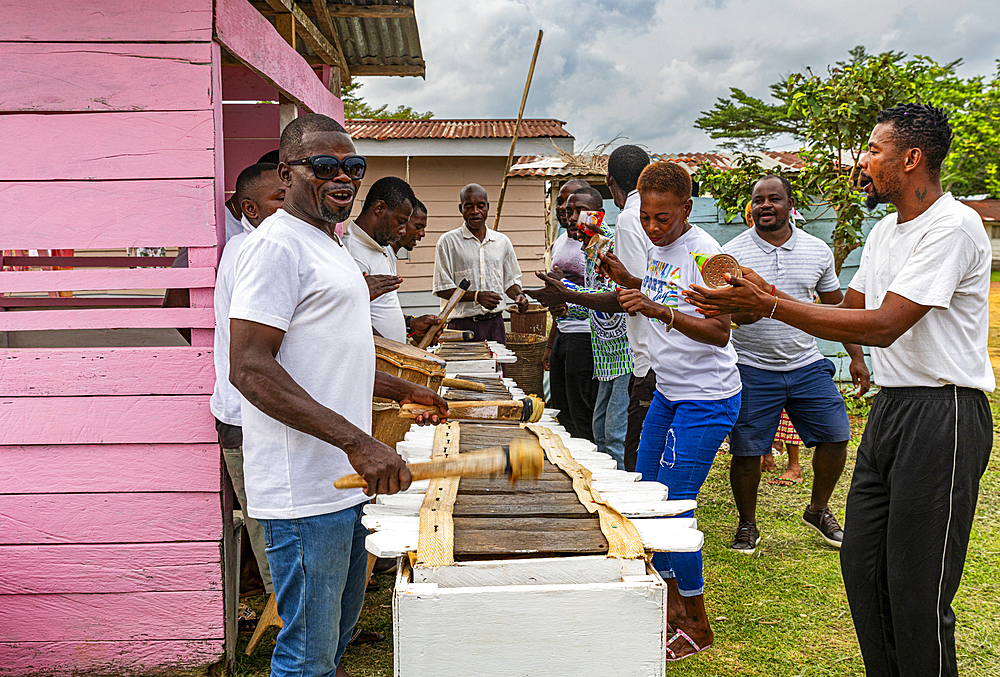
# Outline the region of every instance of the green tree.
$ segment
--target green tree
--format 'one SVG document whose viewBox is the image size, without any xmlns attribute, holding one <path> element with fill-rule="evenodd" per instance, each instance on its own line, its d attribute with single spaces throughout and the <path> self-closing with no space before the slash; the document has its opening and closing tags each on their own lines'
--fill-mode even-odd
<svg viewBox="0 0 1000 677">
<path fill-rule="evenodd" d="M 942 106 L 950 113 L 956 140 L 942 173 L 946 188 L 960 194 L 1000 190 L 1000 167 L 996 150 L 1000 145 L 1000 73 L 990 81 L 983 78 L 961 79 L 955 74 L 960 61 L 941 64 L 921 55 L 909 59 L 900 51 L 869 55 L 862 46 L 854 48 L 848 61 L 838 62 L 819 75 L 807 68 L 770 87 L 777 104 L 769 104 L 745 95 L 718 102 L 713 110 L 703 114 L 695 124 L 717 138 L 726 138 L 755 150 L 784 132 L 803 145 L 800 156 L 806 166 L 792 181 L 803 198 L 798 205 L 831 208 L 837 217 L 832 242 L 838 273 L 846 257 L 863 242 L 862 226 L 867 216 L 858 187 L 858 162 L 880 111 L 903 102 L 921 102 Z M 721 172 L 703 167 L 697 177 L 708 192 L 726 195 L 719 203 L 728 212 L 747 203 L 754 180 L 752 163 L 738 162 L 732 169 Z M 738 180 L 746 180 L 742 193 L 736 196 Z M 777 114 L 784 107 L 784 118 Z"/>
<path fill-rule="evenodd" d="M 407 106 L 398 105 L 395 109 L 390 111 L 387 104 L 377 108 L 372 107 L 360 95 L 359 91 L 363 85 L 357 79 L 353 79 L 350 84 L 343 86 L 341 98 L 345 108 L 345 119 L 383 119 L 422 120 L 431 119 L 434 115 L 432 111 L 418 112 Z"/>
</svg>

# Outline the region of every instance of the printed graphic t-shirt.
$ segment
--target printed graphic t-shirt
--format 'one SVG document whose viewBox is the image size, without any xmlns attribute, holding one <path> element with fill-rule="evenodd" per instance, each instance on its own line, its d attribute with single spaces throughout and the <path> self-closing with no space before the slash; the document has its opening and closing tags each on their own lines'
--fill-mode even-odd
<svg viewBox="0 0 1000 677">
<path fill-rule="evenodd" d="M 657 390 L 670 401 L 693 400 L 718 400 L 730 398 L 741 390 L 741 382 L 736 365 L 737 355 L 731 343 L 722 348 L 693 340 L 675 329 L 668 332 L 666 323 L 656 320 L 648 320 L 649 347 L 652 366 L 657 376 Z M 686 289 L 692 284 L 704 284 L 693 254 L 715 255 L 723 251 L 713 238 L 697 226 L 691 225 L 690 229 L 667 247 L 654 247 L 646 274 L 642 283 L 642 291 L 646 296 L 683 314 L 699 318 L 703 317 L 681 295 L 681 290 Z"/>
</svg>

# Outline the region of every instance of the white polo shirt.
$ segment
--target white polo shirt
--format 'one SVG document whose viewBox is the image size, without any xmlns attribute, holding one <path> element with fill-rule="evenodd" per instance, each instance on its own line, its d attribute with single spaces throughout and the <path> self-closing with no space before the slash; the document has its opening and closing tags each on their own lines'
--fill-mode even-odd
<svg viewBox="0 0 1000 677">
<path fill-rule="evenodd" d="M 216 381 L 210 403 L 211 410 L 216 419 L 229 425 L 241 426 L 241 394 L 230 382 L 230 327 L 229 314 L 235 278 L 235 268 L 237 255 L 242 244 L 254 229 L 244 216 L 242 220 L 243 231 L 233 237 L 226 243 L 218 267 L 214 297 L 215 322 L 214 345 L 214 360 L 216 375 Z"/>
<path fill-rule="evenodd" d="M 992 392 L 996 384 L 988 352 L 988 307 L 992 250 L 982 220 L 974 210 L 945 193 L 921 215 L 910 221 L 898 224 L 898 212 L 889 214 L 877 223 L 866 240 L 859 268 L 849 286 L 864 295 L 866 309 L 879 309 L 889 291 L 918 304 L 933 307 L 918 322 L 887 348 L 871 347 L 874 378 L 880 386 L 897 387 L 957 385 Z"/>
<path fill-rule="evenodd" d="M 351 219 L 345 230 L 343 241 L 362 272 L 371 275 L 396 275 L 396 258 L 390 247 L 382 247 Z M 406 343 L 406 329 L 404 316 L 396 290 L 370 301 L 371 315 L 371 324 L 383 337 L 402 343 Z"/>
<path fill-rule="evenodd" d="M 234 291 L 229 317 L 269 325 L 285 333 L 275 360 L 315 400 L 370 435 L 375 353 L 370 318 L 368 287 L 346 247 L 328 234 L 280 209 L 247 237 L 237 255 Z M 248 515 L 258 519 L 290 519 L 333 513 L 368 500 L 361 490 L 335 490 L 333 481 L 354 471 L 344 450 L 283 424 L 242 399 L 242 420 L 244 431 L 244 467 Z"/>
<path fill-rule="evenodd" d="M 485 238 L 481 243 L 464 223 L 461 227 L 443 234 L 436 245 L 434 274 L 432 289 L 434 293 L 457 288 L 463 278 L 470 281 L 472 291 L 492 291 L 504 296 L 506 290 L 515 284 L 521 285 L 521 273 L 513 245 L 507 236 L 487 227 Z M 455 319 L 497 312 L 503 309 L 503 303 L 494 310 L 489 310 L 478 304 L 470 302 L 459 302 L 450 316 Z M 441 298 L 442 309 L 447 301 Z"/>
</svg>

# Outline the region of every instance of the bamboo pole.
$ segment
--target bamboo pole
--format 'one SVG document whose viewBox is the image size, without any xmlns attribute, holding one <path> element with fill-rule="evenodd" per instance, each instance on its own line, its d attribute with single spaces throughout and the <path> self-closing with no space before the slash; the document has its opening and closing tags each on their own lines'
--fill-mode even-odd
<svg viewBox="0 0 1000 677">
<path fill-rule="evenodd" d="M 505 167 L 500 194 L 495 215 L 494 230 L 499 230 L 499 223 L 510 169 L 522 120 L 528 94 L 539 50 L 543 35 L 543 31 L 539 30 L 524 90 L 509 152 Z"/>
</svg>

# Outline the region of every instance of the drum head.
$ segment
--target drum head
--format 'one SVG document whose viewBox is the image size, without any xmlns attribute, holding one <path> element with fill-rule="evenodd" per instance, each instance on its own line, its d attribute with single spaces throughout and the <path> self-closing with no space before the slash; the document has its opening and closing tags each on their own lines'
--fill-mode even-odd
<svg viewBox="0 0 1000 677">
<path fill-rule="evenodd" d="M 723 275 L 728 274 L 735 278 L 741 276 L 740 268 L 738 263 L 735 258 L 727 254 L 718 254 L 711 257 L 707 260 L 702 268 L 702 275 L 707 287 L 714 289 L 729 286 Z"/>
</svg>

